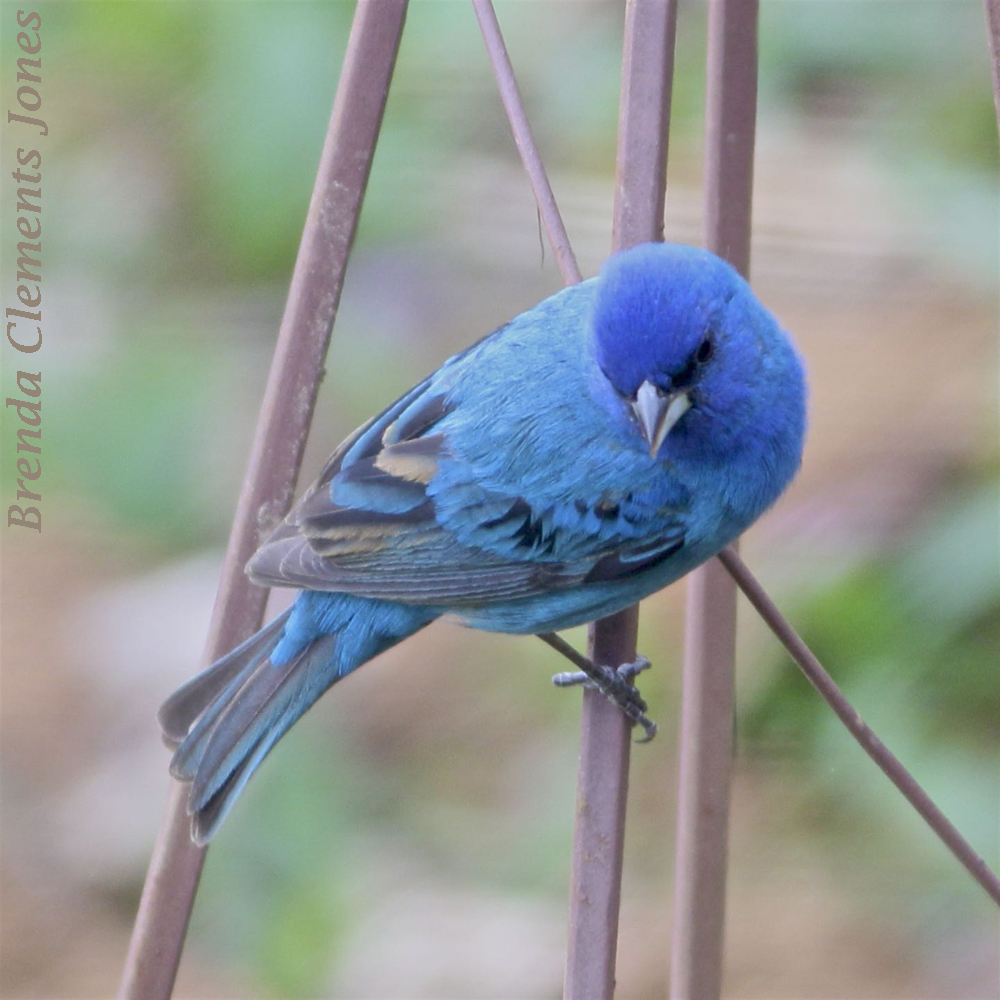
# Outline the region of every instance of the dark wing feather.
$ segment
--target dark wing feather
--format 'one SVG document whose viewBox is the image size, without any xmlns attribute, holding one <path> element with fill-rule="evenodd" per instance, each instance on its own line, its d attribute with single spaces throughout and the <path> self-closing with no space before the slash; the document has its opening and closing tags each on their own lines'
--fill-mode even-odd
<svg viewBox="0 0 1000 1000">
<path fill-rule="evenodd" d="M 336 448 L 317 478 L 281 524 L 276 527 L 247 565 L 247 572 L 258 583 L 274 586 L 311 586 L 301 579 L 283 578 L 266 553 L 271 546 L 299 536 L 300 528 L 299 517 L 312 503 L 319 506 L 329 501 L 327 486 L 344 470 L 373 457 L 383 448 L 383 438 L 397 439 L 402 415 L 402 431 L 414 437 L 424 433 L 446 413 L 443 395 L 432 391 L 434 376 L 430 376 L 358 428 Z"/>
<path fill-rule="evenodd" d="M 661 522 L 655 536 L 627 541 L 612 534 L 584 536 L 584 545 L 572 546 L 573 558 L 558 559 L 555 533 L 541 529 L 542 518 L 523 497 L 480 491 L 482 547 L 460 539 L 440 520 L 427 488 L 449 453 L 447 436 L 437 426 L 449 412 L 447 394 L 432 377 L 411 391 L 345 441 L 331 458 L 320 477 L 251 560 L 246 570 L 257 583 L 343 592 L 410 603 L 460 605 L 516 599 L 584 583 L 605 583 L 644 572 L 675 553 L 684 543 L 680 522 Z"/>
</svg>

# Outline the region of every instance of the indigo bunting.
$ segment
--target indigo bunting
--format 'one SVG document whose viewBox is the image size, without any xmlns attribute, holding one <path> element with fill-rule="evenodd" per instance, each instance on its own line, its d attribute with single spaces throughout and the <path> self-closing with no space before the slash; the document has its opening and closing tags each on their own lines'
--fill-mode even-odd
<svg viewBox="0 0 1000 1000">
<path fill-rule="evenodd" d="M 559 291 L 450 360 L 341 443 L 313 485 L 248 563 L 247 572 L 257 584 L 302 588 L 292 607 L 167 699 L 158 718 L 175 750 L 170 770 L 190 785 L 191 836 L 201 844 L 211 838 L 252 774 L 280 737 L 331 685 L 373 657 L 446 614 L 474 628 L 520 634 L 554 632 L 617 612 L 690 572 L 743 532 L 785 490 L 800 462 L 806 420 L 803 366 L 785 333 L 730 264 L 704 250 L 676 244 L 645 244 L 611 256 L 597 277 Z M 616 698 L 636 718 L 637 697 Z"/>
</svg>

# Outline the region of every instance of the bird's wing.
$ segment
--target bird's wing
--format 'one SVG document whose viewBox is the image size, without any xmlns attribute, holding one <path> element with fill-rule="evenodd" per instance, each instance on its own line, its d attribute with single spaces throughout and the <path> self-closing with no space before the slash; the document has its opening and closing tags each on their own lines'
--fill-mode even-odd
<svg viewBox="0 0 1000 1000">
<path fill-rule="evenodd" d="M 451 605 L 478 604 L 522 598 L 587 583 L 604 583 L 632 576 L 668 558 L 684 544 L 683 521 L 659 512 L 648 529 L 633 518 L 617 523 L 599 496 L 588 496 L 585 484 L 559 506 L 541 509 L 515 489 L 487 488 L 477 480 L 476 470 L 456 456 L 447 418 L 455 405 L 449 398 L 451 361 L 345 440 L 330 459 L 318 480 L 248 564 L 247 571 L 257 583 L 343 592 L 410 603 Z"/>
</svg>

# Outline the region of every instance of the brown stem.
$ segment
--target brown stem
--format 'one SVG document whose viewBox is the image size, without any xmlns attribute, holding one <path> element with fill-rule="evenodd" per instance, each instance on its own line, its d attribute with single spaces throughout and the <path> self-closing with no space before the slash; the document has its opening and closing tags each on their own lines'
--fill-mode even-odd
<svg viewBox="0 0 1000 1000">
<path fill-rule="evenodd" d="M 726 549 L 717 557 L 812 684 L 859 744 L 923 818 L 933 831 L 996 903 L 1000 906 L 1000 880 L 942 812 L 916 780 L 863 720 L 809 648 L 779 610 L 734 550 Z"/>
<path fill-rule="evenodd" d="M 261 410 L 247 471 L 233 525 L 205 653 L 209 663 L 242 641 L 260 626 L 268 591 L 250 584 L 242 569 L 266 533 L 287 511 L 295 486 L 352 243 L 383 114 L 406 12 L 406 0 L 367 0 L 357 6 L 329 126 Z M 186 787 L 173 784 L 168 809 L 150 864 L 125 964 L 119 995 L 122 1000 L 167 1000 L 171 995 L 205 852 L 191 843 L 186 808 Z"/>
<path fill-rule="evenodd" d="M 528 176 L 545 229 L 565 283 L 569 285 L 580 281 L 582 276 L 528 121 L 507 49 L 503 39 L 496 13 L 491 0 L 472 0 L 499 91 L 524 168 Z"/>
<path fill-rule="evenodd" d="M 993 91 L 998 121 L 998 127 L 1000 127 L 1000 0 L 985 0 L 985 5 L 987 20 L 987 29 L 991 60 Z"/>
<path fill-rule="evenodd" d="M 584 692 L 576 818 L 571 879 L 571 906 L 564 997 L 568 1000 L 611 999 L 614 991 L 631 728 L 617 708 L 597 691 L 589 690 Z M 613 250 L 662 238 L 666 167 L 666 155 L 676 19 L 675 0 L 628 0 L 626 6 L 616 174 Z M 638 607 L 633 607 L 590 626 L 588 655 L 595 663 L 615 666 L 635 659 Z"/>
<path fill-rule="evenodd" d="M 624 836 L 624 826 L 631 725 L 617 707 L 596 690 L 584 690 L 577 816 L 574 838 L 568 954 L 564 992 L 566 998 L 610 998 L 613 994 Z M 676 17 L 675 0 L 627 0 L 614 225 L 614 250 L 662 237 L 666 150 Z M 581 277 L 524 111 L 491 0 L 472 0 L 514 136 L 565 281 L 570 285 Z M 638 610 L 634 607 L 590 626 L 588 652 L 590 662 L 614 666 L 634 660 Z"/>
<path fill-rule="evenodd" d="M 734 672 L 736 641 L 736 595 L 733 583 L 713 560 L 688 576 L 685 654 L 682 690 L 674 910 L 670 993 L 672 1000 L 715 999 L 721 995 L 730 795 L 733 760 Z M 704 225 L 705 247 L 730 261 L 745 277 L 749 273 L 752 185 L 757 86 L 757 0 L 709 0 L 706 111 Z"/>
</svg>

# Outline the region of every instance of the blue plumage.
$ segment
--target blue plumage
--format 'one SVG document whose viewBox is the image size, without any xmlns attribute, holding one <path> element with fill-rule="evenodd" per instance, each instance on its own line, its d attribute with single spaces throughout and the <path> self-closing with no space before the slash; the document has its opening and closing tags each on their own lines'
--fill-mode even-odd
<svg viewBox="0 0 1000 1000">
<path fill-rule="evenodd" d="M 706 251 L 671 244 L 647 244 L 613 256 L 598 277 L 562 290 L 454 358 L 342 443 L 314 485 L 247 565 L 259 584 L 303 587 L 293 609 L 169 698 L 159 714 L 166 736 L 178 744 L 171 769 L 190 782 L 194 839 L 207 841 L 271 746 L 334 681 L 445 613 L 480 629 L 517 633 L 553 632 L 615 612 L 670 583 L 710 557 L 749 526 L 781 494 L 799 465 L 806 422 L 803 368 L 786 336 L 732 267 Z"/>
</svg>

